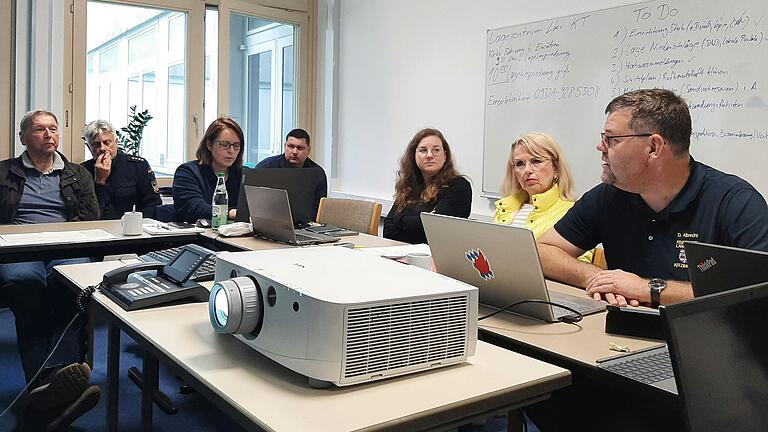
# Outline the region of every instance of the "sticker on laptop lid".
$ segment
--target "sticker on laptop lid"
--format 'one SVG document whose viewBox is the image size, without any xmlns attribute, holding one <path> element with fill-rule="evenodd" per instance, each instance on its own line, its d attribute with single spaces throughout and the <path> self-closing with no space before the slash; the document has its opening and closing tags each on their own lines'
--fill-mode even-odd
<svg viewBox="0 0 768 432">
<path fill-rule="evenodd" d="M 466 252 L 465 255 L 467 259 L 473 266 L 477 271 L 482 279 L 487 281 L 495 278 L 494 274 L 490 267 L 490 264 L 488 260 L 481 250 L 479 249 L 471 249 Z"/>
</svg>

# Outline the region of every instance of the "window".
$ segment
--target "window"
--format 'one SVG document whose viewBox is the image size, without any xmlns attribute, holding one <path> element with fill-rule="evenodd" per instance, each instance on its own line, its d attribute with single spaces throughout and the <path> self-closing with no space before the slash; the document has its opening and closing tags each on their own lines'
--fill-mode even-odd
<svg viewBox="0 0 768 432">
<path fill-rule="evenodd" d="M 130 37 L 128 40 L 128 65 L 134 65 L 142 60 L 149 61 L 153 61 L 156 57 L 155 44 L 157 40 L 157 30 L 152 24 L 147 30 L 135 36 Z"/>
<path fill-rule="evenodd" d="M 87 57 L 99 55 L 98 73 L 86 70 L 86 123 L 99 118 L 108 120 L 118 129 L 127 125 L 131 106 L 136 106 L 139 112 L 147 110 L 153 118 L 144 129 L 140 155 L 148 160 L 153 168 L 160 173 L 172 174 L 177 166 L 185 161 L 186 76 L 185 67 L 186 14 L 176 11 L 88 1 L 88 19 L 103 25 L 87 27 Z M 113 31 L 105 31 L 101 28 L 108 28 Z"/>
<path fill-rule="evenodd" d="M 268 6 L 259 6 L 260 0 L 219 0 L 217 6 L 206 6 L 204 0 L 114 0 L 110 2 L 90 0 L 73 0 L 75 5 L 73 24 L 73 95 L 64 94 L 70 101 L 73 124 L 83 124 L 98 118 L 109 120 L 119 129 L 127 124 L 129 108 L 135 105 L 138 110 L 149 110 L 153 118 L 144 130 L 141 153 L 159 174 L 172 174 L 180 163 L 193 159 L 198 143 L 209 123 L 220 115 L 228 115 L 240 123 L 246 135 L 246 160 L 254 163 L 265 157 L 282 151 L 282 138 L 288 129 L 300 124 L 311 130 L 307 85 L 309 50 L 296 51 L 297 46 L 309 47 L 309 2 L 305 0 L 265 1 Z M 80 12 L 87 10 L 87 21 L 98 25 L 74 25 Z M 71 131 L 79 138 L 81 130 Z M 84 148 L 82 155 L 91 158 Z"/>
<path fill-rule="evenodd" d="M 240 124 L 244 131 L 246 143 L 244 157 L 245 162 L 254 164 L 269 156 L 282 152 L 283 138 L 290 129 L 285 131 L 286 126 L 292 127 L 295 123 L 293 83 L 295 79 L 293 56 L 295 27 L 291 25 L 249 16 L 232 12 L 230 19 L 229 84 L 229 112 Z"/>
<path fill-rule="evenodd" d="M 116 70 L 119 65 L 119 46 L 113 46 L 96 51 L 99 57 L 99 74 L 106 74 Z"/>
</svg>

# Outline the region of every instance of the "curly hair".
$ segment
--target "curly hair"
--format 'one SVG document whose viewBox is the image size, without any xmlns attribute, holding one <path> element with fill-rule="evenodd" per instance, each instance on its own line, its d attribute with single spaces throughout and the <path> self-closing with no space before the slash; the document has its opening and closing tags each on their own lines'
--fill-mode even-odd
<svg viewBox="0 0 768 432">
<path fill-rule="evenodd" d="M 397 181 L 395 187 L 394 206 L 396 211 L 400 212 L 411 205 L 423 203 L 429 203 L 435 200 L 441 188 L 445 186 L 449 181 L 460 175 L 454 167 L 451 151 L 447 141 L 439 130 L 431 128 L 425 128 L 416 133 L 409 143 L 400 161 L 400 165 L 397 175 Z M 417 166 L 415 157 L 418 144 L 425 138 L 433 135 L 441 140 L 445 156 L 445 162 L 439 172 L 426 183 L 421 171 Z"/>
</svg>

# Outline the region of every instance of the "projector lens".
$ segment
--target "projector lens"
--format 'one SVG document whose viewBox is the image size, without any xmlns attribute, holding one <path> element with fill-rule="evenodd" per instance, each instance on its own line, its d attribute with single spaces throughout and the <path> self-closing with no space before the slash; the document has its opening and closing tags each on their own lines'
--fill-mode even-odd
<svg viewBox="0 0 768 432">
<path fill-rule="evenodd" d="M 216 320 L 220 326 L 225 327 L 228 321 L 229 307 L 229 302 L 227 298 L 225 290 L 219 289 L 216 293 L 214 299 L 214 304 L 215 316 Z"/>
<path fill-rule="evenodd" d="M 250 334 L 255 337 L 260 330 L 263 320 L 263 300 L 258 284 L 255 279 L 248 277 L 237 277 L 216 282 L 211 290 L 208 307 L 210 322 L 215 332 L 229 334 Z"/>
</svg>

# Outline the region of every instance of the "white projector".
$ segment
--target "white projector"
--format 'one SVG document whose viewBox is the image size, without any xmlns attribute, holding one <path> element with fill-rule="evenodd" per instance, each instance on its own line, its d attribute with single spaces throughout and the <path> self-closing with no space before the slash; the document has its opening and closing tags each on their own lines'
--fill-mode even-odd
<svg viewBox="0 0 768 432">
<path fill-rule="evenodd" d="M 429 271 L 344 247 L 323 247 L 244 252 L 222 252 L 217 257 L 214 285 L 210 294 L 209 315 L 215 332 L 234 334 L 245 343 L 280 364 L 308 377 L 311 385 L 317 387 L 351 385 L 459 363 L 474 354 L 477 337 L 477 288 Z"/>
</svg>

